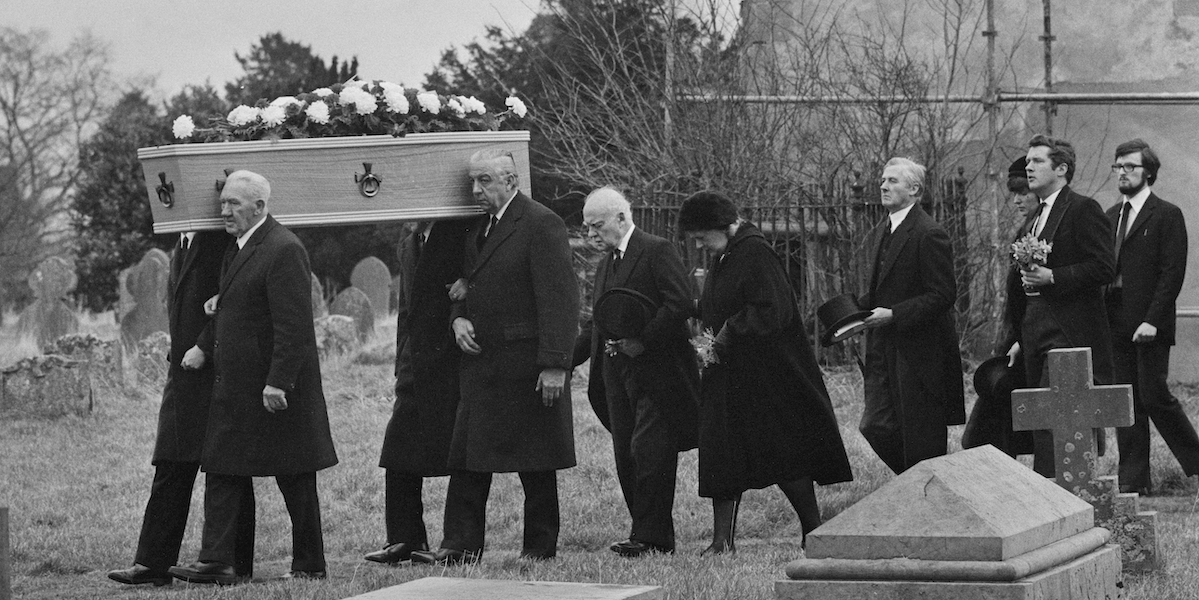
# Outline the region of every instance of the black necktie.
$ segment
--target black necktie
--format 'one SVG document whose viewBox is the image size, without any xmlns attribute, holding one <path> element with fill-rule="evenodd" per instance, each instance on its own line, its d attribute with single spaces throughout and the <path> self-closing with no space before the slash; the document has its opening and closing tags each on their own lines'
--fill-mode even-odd
<svg viewBox="0 0 1199 600">
<path fill-rule="evenodd" d="M 418 262 L 423 252 L 423 247 L 425 244 L 425 236 L 421 233 L 415 233 L 416 237 L 414 242 L 414 257 Z"/>
<path fill-rule="evenodd" d="M 613 250 L 612 259 L 612 270 L 613 274 L 615 274 L 620 265 L 622 257 L 622 253 L 619 249 Z"/>
<path fill-rule="evenodd" d="M 876 289 L 879 282 L 878 279 L 885 266 L 885 262 L 889 245 L 890 238 L 892 234 L 891 229 L 891 224 L 888 222 L 881 237 L 876 263 L 871 284 L 871 290 Z"/>
<path fill-rule="evenodd" d="M 1118 220 L 1114 251 L 1117 263 L 1118 265 L 1122 246 L 1125 240 L 1127 230 L 1129 225 L 1128 221 L 1131 213 L 1131 202 L 1127 201 L 1123 203 L 1120 219 Z"/>
<path fill-rule="evenodd" d="M 223 258 L 222 269 L 221 268 L 222 278 L 225 274 L 228 271 L 238 252 L 239 248 L 236 241 L 231 241 Z"/>
<path fill-rule="evenodd" d="M 1035 236 L 1039 236 L 1041 231 L 1041 217 L 1047 204 L 1042 200 L 1039 204 L 1037 209 L 1034 214 L 1032 228 L 1030 232 Z"/>
<path fill-rule="evenodd" d="M 499 220 L 496 216 L 492 215 L 486 228 L 480 232 L 480 235 L 477 239 L 477 247 L 481 250 L 487 239 Z"/>
</svg>

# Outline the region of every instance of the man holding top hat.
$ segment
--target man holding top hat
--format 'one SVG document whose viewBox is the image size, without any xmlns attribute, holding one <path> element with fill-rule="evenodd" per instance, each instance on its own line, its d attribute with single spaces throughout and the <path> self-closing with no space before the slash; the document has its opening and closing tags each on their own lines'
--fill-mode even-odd
<svg viewBox="0 0 1199 600">
<path fill-rule="evenodd" d="M 925 459 L 947 454 L 947 426 L 965 423 L 960 351 L 952 312 L 956 296 L 952 249 L 948 234 L 917 203 L 924 191 L 925 167 L 905 158 L 893 158 L 885 165 L 881 186 L 881 200 L 890 215 L 871 232 L 866 248 L 875 254 L 867 291 L 858 305 L 872 308 L 867 319 L 866 358 L 864 368 L 865 405 L 859 429 L 876 453 L 897 474 Z"/>
<path fill-rule="evenodd" d="M 596 270 L 593 292 L 595 300 L 593 316 L 576 342 L 574 360 L 576 365 L 591 357 L 588 397 L 602 423 L 612 434 L 617 473 L 632 520 L 629 538 L 611 545 L 611 550 L 625 557 L 637 557 L 653 552 L 673 553 L 675 536 L 672 513 L 676 481 L 677 453 L 697 447 L 699 374 L 686 323 L 691 310 L 691 295 L 686 271 L 676 248 L 668 241 L 635 228 L 628 200 L 618 191 L 607 186 L 592 192 L 587 198 L 582 215 L 590 238 L 606 251 Z"/>
</svg>

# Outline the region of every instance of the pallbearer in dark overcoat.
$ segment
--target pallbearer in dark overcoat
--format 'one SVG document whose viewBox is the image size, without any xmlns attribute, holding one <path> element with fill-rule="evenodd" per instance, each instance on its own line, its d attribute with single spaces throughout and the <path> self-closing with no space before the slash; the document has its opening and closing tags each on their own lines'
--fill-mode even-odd
<svg viewBox="0 0 1199 600">
<path fill-rule="evenodd" d="M 173 581 L 166 569 L 176 564 L 188 517 L 195 478 L 199 469 L 213 384 L 214 370 L 211 363 L 195 345 L 200 334 L 212 321 L 202 308 L 205 301 L 217 293 L 222 259 L 230 238 L 226 233 L 205 231 L 182 233 L 171 259 L 167 295 L 170 341 L 167 378 L 159 411 L 158 429 L 152 461 L 155 471 L 150 497 L 146 507 L 133 568 L 110 571 L 109 578 L 122 583 L 164 585 Z M 253 553 L 251 546 L 237 557 L 248 566 Z"/>
<path fill-rule="evenodd" d="M 288 577 L 325 578 L 325 560 L 315 473 L 337 463 L 323 393 L 311 302 L 311 270 L 307 254 L 299 239 L 267 213 L 271 187 L 265 178 L 247 170 L 229 174 L 220 197 L 226 230 L 237 238 L 226 253 L 218 295 L 205 304 L 215 318 L 211 335 L 202 335 L 198 346 L 213 358 L 216 375 L 201 468 L 206 472 L 205 519 L 199 562 L 169 570 L 177 578 L 192 582 L 229 584 L 240 581 L 232 569 L 234 533 L 242 513 L 254 510 L 252 477 L 273 476 L 283 496 L 293 525 L 293 557 Z"/>
<path fill-rule="evenodd" d="M 463 353 L 460 365 L 460 398 L 448 463 L 452 471 L 447 492 L 443 543 L 437 552 L 413 552 L 412 561 L 444 564 L 473 562 L 482 555 L 486 522 L 486 505 L 493 473 L 518 471 L 525 493 L 522 557 L 541 559 L 555 557 L 560 523 L 556 470 L 575 466 L 575 457 L 569 378 L 573 348 L 578 331 L 579 298 L 566 226 L 557 214 L 520 193 L 514 158 L 503 151 L 480 151 L 470 159 L 469 170 L 474 198 L 487 214 L 473 223 L 465 245 L 464 282 L 455 292 L 451 320 L 456 343 Z"/>
<path fill-rule="evenodd" d="M 462 274 L 464 242 L 471 222 L 465 220 L 417 223 L 400 244 L 399 259 L 395 386 L 396 398 L 392 416 L 387 425 L 379 465 L 385 469 L 385 519 L 387 542 L 383 549 L 366 555 L 366 560 L 391 564 L 408 560 L 413 550 L 428 549 L 422 497 L 423 478 L 449 475 L 447 462 L 460 391 L 458 377 L 460 350 L 455 344 L 449 325 L 451 286 Z"/>
</svg>

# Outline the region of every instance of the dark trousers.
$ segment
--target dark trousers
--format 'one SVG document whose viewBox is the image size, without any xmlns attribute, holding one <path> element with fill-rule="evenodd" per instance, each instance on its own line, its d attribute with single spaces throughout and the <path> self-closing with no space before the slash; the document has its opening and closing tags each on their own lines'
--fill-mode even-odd
<svg viewBox="0 0 1199 600">
<path fill-rule="evenodd" d="M 442 548 L 481 552 L 484 546 L 486 522 L 486 506 L 492 479 L 492 473 L 469 471 L 454 471 L 451 475 L 447 491 Z M 525 496 L 524 509 L 524 530 L 522 556 L 537 558 L 550 558 L 555 556 L 560 523 L 556 471 L 519 472 Z"/>
<path fill-rule="evenodd" d="M 1150 418 L 1187 476 L 1199 474 L 1199 437 L 1179 401 L 1172 395 L 1166 382 L 1168 371 L 1170 347 L 1164 344 L 1133 344 L 1130 332 L 1127 337 L 1113 341 L 1113 362 L 1115 382 L 1133 385 L 1135 422 L 1132 426 L 1117 428 L 1117 439 L 1119 450 L 1119 482 L 1122 487 L 1151 489 L 1152 485 L 1150 462 Z"/>
<path fill-rule="evenodd" d="M 245 518 L 247 514 L 253 514 L 255 507 L 252 478 L 247 476 L 206 473 L 205 518 L 199 560 L 206 562 L 234 563 L 238 544 L 248 536 L 241 529 L 249 526 L 248 538 L 253 539 L 254 520 Z M 275 476 L 276 483 L 282 495 L 292 523 L 292 559 L 291 570 L 304 571 L 322 571 L 326 569 L 315 472 Z"/>
<path fill-rule="evenodd" d="M 186 529 L 194 483 L 199 467 L 199 462 L 184 462 L 162 461 L 156 465 L 150 495 L 145 510 L 135 558 L 135 562 L 156 571 L 163 572 L 169 567 L 177 564 L 181 543 Z"/>
<path fill-rule="evenodd" d="M 864 408 L 858 429 L 875 452 L 894 473 L 899 474 L 924 459 L 946 455 L 948 446 L 948 432 L 943 411 L 918 377 L 899 368 L 897 352 L 887 333 L 873 329 L 868 335 L 877 337 L 868 341 L 864 373 Z M 904 398 L 923 399 L 923 405 L 905 404 Z"/>
<path fill-rule="evenodd" d="M 1044 387 L 1047 381 L 1044 369 L 1048 352 L 1053 349 L 1071 347 L 1070 342 L 1052 314 L 1048 302 L 1038 297 L 1029 297 L 1027 303 L 1025 314 L 1021 326 L 1021 351 L 1024 357 L 1027 386 L 1032 387 Z M 1033 432 L 1034 452 L 1033 470 L 1043 476 L 1052 478 L 1056 476 L 1053 437 L 1049 431 L 1039 430 Z"/>
<path fill-rule="evenodd" d="M 400 543 L 419 544 L 427 544 L 427 533 L 423 517 L 423 503 L 422 499 L 423 477 L 392 469 L 385 469 L 385 523 L 387 535 L 387 545 Z"/>
<path fill-rule="evenodd" d="M 665 548 L 675 548 L 675 535 L 672 513 L 676 481 L 677 453 L 670 424 L 656 395 L 660 391 L 642 389 L 634 377 L 632 359 L 618 355 L 604 358 L 602 368 L 610 419 L 616 468 L 624 498 L 632 520 L 630 538 Z"/>
</svg>

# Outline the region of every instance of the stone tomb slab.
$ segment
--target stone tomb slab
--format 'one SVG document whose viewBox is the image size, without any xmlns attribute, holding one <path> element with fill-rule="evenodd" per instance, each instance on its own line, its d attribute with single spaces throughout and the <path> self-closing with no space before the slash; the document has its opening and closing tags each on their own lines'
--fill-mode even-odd
<svg viewBox="0 0 1199 600">
<path fill-rule="evenodd" d="M 657 586 L 641 586 L 588 583 L 525 581 L 436 577 L 427 577 L 402 584 L 351 597 L 345 600 L 656 600 L 663 597 L 662 588 Z"/>
<path fill-rule="evenodd" d="M 875 559 L 905 558 L 940 561 L 1004 561 L 1094 528 L 1093 507 L 989 445 L 919 463 L 808 535 L 806 558 Z"/>
</svg>

